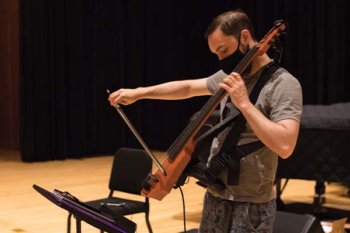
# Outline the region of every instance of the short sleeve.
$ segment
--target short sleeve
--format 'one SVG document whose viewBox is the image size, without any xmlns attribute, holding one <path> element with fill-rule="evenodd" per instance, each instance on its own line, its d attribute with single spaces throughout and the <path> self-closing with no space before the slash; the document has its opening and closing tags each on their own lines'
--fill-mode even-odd
<svg viewBox="0 0 350 233">
<path fill-rule="evenodd" d="M 220 88 L 220 86 L 218 84 L 222 82 L 222 81 L 227 75 L 221 70 L 219 70 L 219 71 L 208 77 L 207 82 L 207 86 L 209 91 L 213 94 L 215 94 Z"/>
<path fill-rule="evenodd" d="M 302 110 L 302 89 L 300 84 L 298 80 L 286 71 L 282 70 L 285 72 L 278 72 L 274 73 L 279 77 L 273 77 L 278 79 L 274 81 L 274 84 L 271 89 L 270 96 L 268 99 L 270 108 L 270 119 L 275 122 L 286 119 L 293 119 L 299 121 L 301 116 Z"/>
</svg>

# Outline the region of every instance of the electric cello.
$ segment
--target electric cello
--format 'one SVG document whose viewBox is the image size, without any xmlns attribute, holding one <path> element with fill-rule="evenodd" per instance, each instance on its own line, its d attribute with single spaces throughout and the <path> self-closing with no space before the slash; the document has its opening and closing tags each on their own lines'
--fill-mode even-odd
<svg viewBox="0 0 350 233">
<path fill-rule="evenodd" d="M 174 186 L 190 161 L 191 160 L 191 156 L 196 146 L 195 137 L 201 128 L 205 123 L 209 117 L 217 107 L 222 99 L 227 95 L 224 89 L 220 89 L 209 99 L 198 113 L 177 138 L 166 152 L 167 158 L 161 166 L 157 166 L 160 168 L 155 174 L 149 174 L 144 183 L 141 193 L 144 196 L 153 198 L 161 201 L 171 190 Z M 281 33 L 285 30 L 286 26 L 282 20 L 280 20 L 275 22 L 273 28 L 254 46 L 248 52 L 235 68 L 232 72 L 243 73 L 253 59 L 264 54 L 272 45 Z"/>
</svg>

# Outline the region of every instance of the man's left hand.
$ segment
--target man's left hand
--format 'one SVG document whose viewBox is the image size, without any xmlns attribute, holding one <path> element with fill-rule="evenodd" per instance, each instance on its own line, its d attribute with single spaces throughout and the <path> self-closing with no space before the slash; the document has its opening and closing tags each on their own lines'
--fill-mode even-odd
<svg viewBox="0 0 350 233">
<path fill-rule="evenodd" d="M 218 85 L 225 90 L 229 95 L 233 104 L 240 110 L 246 107 L 250 104 L 251 104 L 249 98 L 246 86 L 240 74 L 235 72 L 232 72 L 232 73 L 225 78 L 224 78 L 222 83 Z"/>
</svg>

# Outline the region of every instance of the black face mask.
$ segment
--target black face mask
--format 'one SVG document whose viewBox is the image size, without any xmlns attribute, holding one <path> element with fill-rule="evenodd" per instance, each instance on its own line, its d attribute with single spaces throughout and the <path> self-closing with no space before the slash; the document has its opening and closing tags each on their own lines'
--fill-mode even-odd
<svg viewBox="0 0 350 233">
<path fill-rule="evenodd" d="M 245 55 L 238 48 L 237 50 L 227 57 L 219 61 L 221 68 L 228 76 L 234 69 L 242 59 Z"/>
<path fill-rule="evenodd" d="M 242 53 L 239 48 L 240 46 L 240 36 L 237 50 L 227 57 L 219 61 L 221 69 L 228 75 L 229 75 L 243 58 L 246 55 Z M 246 73 L 249 72 L 250 68 L 250 65 L 246 70 L 245 74 Z M 248 46 L 247 51 L 248 53 L 249 48 Z"/>
</svg>

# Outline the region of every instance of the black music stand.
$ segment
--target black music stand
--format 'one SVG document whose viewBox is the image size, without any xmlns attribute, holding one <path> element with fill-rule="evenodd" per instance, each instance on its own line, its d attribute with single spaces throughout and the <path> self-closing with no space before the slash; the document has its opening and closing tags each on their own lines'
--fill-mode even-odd
<svg viewBox="0 0 350 233">
<path fill-rule="evenodd" d="M 102 209 L 101 207 L 101 212 L 81 202 L 76 198 L 67 192 L 62 192 L 55 189 L 52 193 L 34 184 L 33 187 L 34 189 L 46 198 L 58 206 L 66 210 L 76 217 L 78 222 L 83 221 L 103 231 L 111 233 L 134 233 L 136 230 L 136 224 L 130 220 L 126 218 L 121 215 L 119 216 L 113 215 L 113 217 L 108 215 L 108 207 L 104 205 Z M 80 224 L 77 224 L 77 233 L 81 233 L 81 229 Z"/>
</svg>

